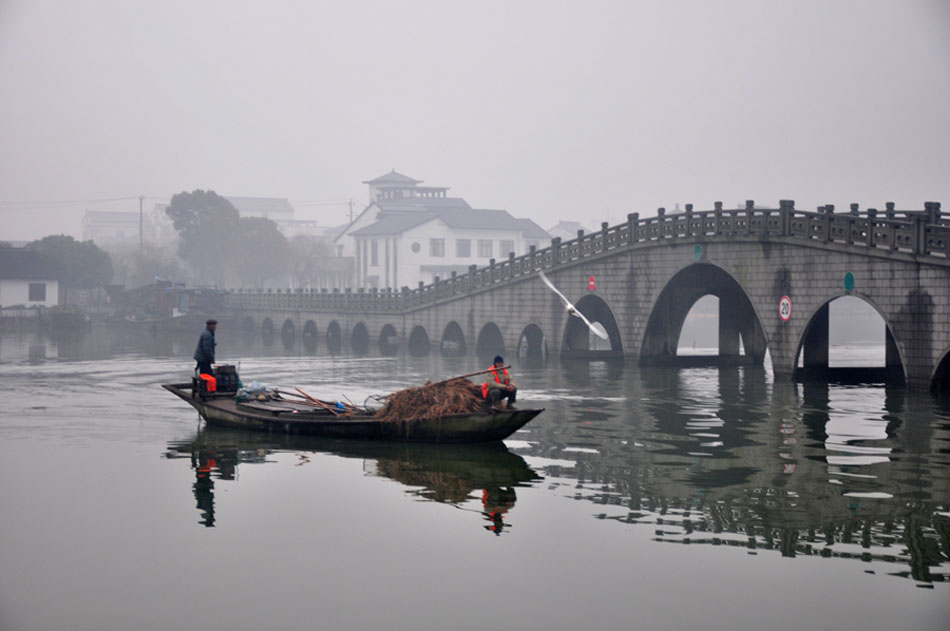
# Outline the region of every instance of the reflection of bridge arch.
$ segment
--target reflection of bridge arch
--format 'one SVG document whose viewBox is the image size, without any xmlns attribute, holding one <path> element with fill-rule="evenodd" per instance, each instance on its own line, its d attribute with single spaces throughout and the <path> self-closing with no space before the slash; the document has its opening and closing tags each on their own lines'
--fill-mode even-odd
<svg viewBox="0 0 950 631">
<path fill-rule="evenodd" d="M 480 359 L 490 358 L 495 355 L 502 355 L 505 351 L 504 339 L 498 326 L 494 322 L 489 322 L 483 326 L 478 335 L 476 346 L 476 355 Z"/>
<path fill-rule="evenodd" d="M 743 288 L 729 273 L 714 265 L 704 263 L 691 265 L 673 275 L 660 293 L 649 317 L 641 345 L 640 362 L 646 364 L 673 360 L 677 356 L 680 334 L 686 317 L 694 304 L 703 296 L 713 295 L 719 298 L 719 360 L 738 361 L 740 354 L 740 342 L 745 351 L 746 361 L 759 365 L 763 362 L 767 344 L 762 325 L 754 306 Z"/>
<path fill-rule="evenodd" d="M 399 342 L 398 333 L 395 327 L 392 324 L 388 323 L 381 328 L 378 340 L 378 348 L 381 355 L 386 356 L 391 356 L 398 353 Z"/>
<path fill-rule="evenodd" d="M 452 356 L 460 356 L 465 354 L 467 350 L 463 330 L 457 322 L 453 321 L 448 323 L 443 332 L 440 344 L 440 348 L 443 355 Z"/>
<path fill-rule="evenodd" d="M 265 317 L 262 322 L 261 329 L 262 335 L 266 338 L 274 336 L 274 328 L 273 321 L 269 317 Z"/>
<path fill-rule="evenodd" d="M 308 320 L 305 324 L 302 331 L 302 341 L 306 350 L 309 352 L 315 352 L 318 345 L 319 333 L 316 323 L 312 320 Z"/>
<path fill-rule="evenodd" d="M 518 345 L 518 356 L 533 359 L 544 359 L 547 354 L 547 350 L 542 329 L 537 325 L 532 323 L 525 327 L 521 334 Z"/>
<path fill-rule="evenodd" d="M 327 349 L 332 354 L 339 354 L 342 348 L 342 331 L 340 325 L 336 320 L 332 320 L 327 327 L 326 338 Z"/>
<path fill-rule="evenodd" d="M 369 347 L 369 336 L 366 324 L 361 321 L 356 324 L 351 332 L 350 341 L 350 346 L 353 353 L 360 355 L 364 355 L 368 353 Z"/>
<path fill-rule="evenodd" d="M 424 356 L 429 354 L 430 348 L 430 342 L 429 337 L 424 327 L 417 325 L 412 330 L 409 337 L 408 346 L 409 353 L 414 356 Z"/>
<path fill-rule="evenodd" d="M 601 346 L 602 339 L 593 335 L 588 327 L 580 318 L 572 316 L 568 317 L 564 335 L 564 342 L 562 346 L 562 355 L 568 355 L 581 353 L 593 356 L 609 353 L 613 355 L 622 355 L 623 351 L 619 328 L 612 311 L 605 301 L 597 295 L 589 294 L 582 297 L 575 306 L 579 312 L 583 314 L 592 322 L 599 322 L 608 333 L 609 339 Z M 609 348 L 604 347 L 609 343 Z"/>
<path fill-rule="evenodd" d="M 795 366 L 799 364 L 800 358 L 802 366 L 796 369 L 796 375 L 802 378 L 836 376 L 846 379 L 867 377 L 884 380 L 889 383 L 905 383 L 905 363 L 892 331 L 892 324 L 877 304 L 866 296 L 852 292 L 839 294 L 824 302 L 810 314 L 798 340 L 795 355 Z M 883 322 L 885 331 L 885 365 L 883 370 L 864 367 L 831 367 L 829 362 L 830 356 L 830 307 L 835 301 L 848 297 L 863 302 L 874 310 Z"/>
</svg>

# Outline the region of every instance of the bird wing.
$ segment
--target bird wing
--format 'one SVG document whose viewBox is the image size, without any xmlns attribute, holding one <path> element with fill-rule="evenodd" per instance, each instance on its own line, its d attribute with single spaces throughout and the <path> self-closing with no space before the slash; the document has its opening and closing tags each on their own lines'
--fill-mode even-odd
<svg viewBox="0 0 950 631">
<path fill-rule="evenodd" d="M 570 301 L 559 291 L 547 277 L 544 272 L 539 270 L 538 273 L 544 283 L 553 291 L 557 294 L 569 309 L 573 309 L 574 307 Z"/>
<path fill-rule="evenodd" d="M 588 327 L 592 333 L 605 340 L 610 339 L 604 328 L 600 323 L 592 323 L 579 311 L 575 310 L 573 314 L 581 319 Z"/>
<path fill-rule="evenodd" d="M 572 315 L 579 317 L 588 327 L 594 334 L 603 339 L 607 340 L 609 337 L 603 326 L 599 323 L 592 323 L 579 311 L 574 306 L 553 284 L 542 271 L 539 270 L 538 273 L 544 283 L 561 298 Z"/>
</svg>

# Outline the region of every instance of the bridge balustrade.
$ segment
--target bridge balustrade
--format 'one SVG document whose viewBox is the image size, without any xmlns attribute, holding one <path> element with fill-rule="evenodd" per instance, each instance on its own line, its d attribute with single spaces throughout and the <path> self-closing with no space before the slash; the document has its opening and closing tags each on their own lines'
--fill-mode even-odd
<svg viewBox="0 0 950 631">
<path fill-rule="evenodd" d="M 872 208 L 861 214 L 853 203 L 850 213 L 836 214 L 832 205 L 819 208 L 818 212 L 795 210 L 792 200 L 782 200 L 778 209 L 756 208 L 751 200 L 745 208 L 725 209 L 717 201 L 713 210 L 695 211 L 689 203 L 685 212 L 669 215 L 661 207 L 655 217 L 640 218 L 637 213 L 630 214 L 626 222 L 613 226 L 603 223 L 600 230 L 586 234 L 580 231 L 577 238 L 565 241 L 555 237 L 549 247 L 532 250 L 521 256 L 510 254 L 507 259 L 481 268 L 470 266 L 469 272 L 403 291 L 311 291 L 235 290 L 230 293 L 229 302 L 232 308 L 290 310 L 308 308 L 337 312 L 355 311 L 398 312 L 466 294 L 529 276 L 542 269 L 550 269 L 616 249 L 665 240 L 739 236 L 780 237 L 902 252 L 944 260 L 950 259 L 950 218 L 941 214 L 939 202 L 927 202 L 924 211 L 900 211 L 889 201 L 883 214 Z"/>
</svg>

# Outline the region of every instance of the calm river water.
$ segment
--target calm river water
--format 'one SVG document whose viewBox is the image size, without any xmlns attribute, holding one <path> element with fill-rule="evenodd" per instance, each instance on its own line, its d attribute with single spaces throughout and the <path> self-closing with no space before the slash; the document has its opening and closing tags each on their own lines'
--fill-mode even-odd
<svg viewBox="0 0 950 631">
<path fill-rule="evenodd" d="M 547 410 L 503 446 L 443 447 L 295 440 L 204 429 L 193 410 L 158 386 L 187 376 L 197 332 L 178 340 L 93 333 L 62 341 L 33 334 L 0 336 L 0 477 L 0 630 L 146 629 L 947 629 L 950 616 L 950 402 L 871 385 L 854 387 L 777 383 L 762 369 L 647 369 L 608 363 L 513 363 L 520 404 Z M 362 402 L 367 396 L 481 368 L 475 359 L 336 357 L 219 331 L 219 360 L 240 364 L 243 381 L 302 388 L 313 394 Z"/>
</svg>

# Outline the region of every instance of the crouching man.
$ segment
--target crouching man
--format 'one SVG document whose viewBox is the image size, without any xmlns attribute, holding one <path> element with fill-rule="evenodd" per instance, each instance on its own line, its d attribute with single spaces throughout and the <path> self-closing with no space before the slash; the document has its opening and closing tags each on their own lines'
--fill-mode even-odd
<svg viewBox="0 0 950 631">
<path fill-rule="evenodd" d="M 500 356 L 495 356 L 492 367 L 487 379 L 482 385 L 482 394 L 488 408 L 501 409 L 501 399 L 507 399 L 506 409 L 516 409 L 514 405 L 516 398 L 517 389 L 515 385 L 510 379 L 508 371 L 504 366 L 504 359 Z"/>
</svg>

